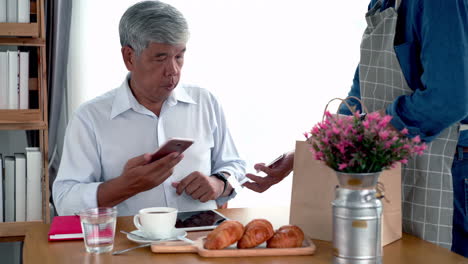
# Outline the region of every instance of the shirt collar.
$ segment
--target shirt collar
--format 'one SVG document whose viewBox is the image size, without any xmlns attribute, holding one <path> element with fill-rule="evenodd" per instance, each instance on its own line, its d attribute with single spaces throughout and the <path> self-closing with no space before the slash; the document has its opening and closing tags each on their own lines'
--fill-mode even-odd
<svg viewBox="0 0 468 264">
<path fill-rule="evenodd" d="M 179 83 L 173 91 L 168 99 L 171 98 L 172 98 L 174 105 L 179 101 L 184 103 L 197 104 L 193 99 L 187 92 L 184 86 L 179 82 Z"/>
<path fill-rule="evenodd" d="M 112 107 L 110 118 L 111 119 L 130 109 L 140 112 L 147 109 L 137 101 L 130 89 L 128 82 L 130 78 L 130 73 L 129 73 L 119 88 L 117 88 Z M 197 104 L 189 94 L 188 94 L 184 87 L 179 83 L 167 99 L 165 103 L 166 103 L 170 106 L 176 105 L 178 101 L 185 103 Z"/>
</svg>

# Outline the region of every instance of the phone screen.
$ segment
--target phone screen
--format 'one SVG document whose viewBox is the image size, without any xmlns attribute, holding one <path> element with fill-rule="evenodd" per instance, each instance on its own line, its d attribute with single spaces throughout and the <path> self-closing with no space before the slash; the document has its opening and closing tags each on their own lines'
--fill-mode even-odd
<svg viewBox="0 0 468 264">
<path fill-rule="evenodd" d="M 176 228 L 182 228 L 191 230 L 200 229 L 198 230 L 206 229 L 210 229 L 214 228 L 221 223 L 227 219 L 227 218 L 216 212 L 212 210 L 202 210 L 200 211 L 180 212 L 179 211 L 177 215 Z"/>
</svg>

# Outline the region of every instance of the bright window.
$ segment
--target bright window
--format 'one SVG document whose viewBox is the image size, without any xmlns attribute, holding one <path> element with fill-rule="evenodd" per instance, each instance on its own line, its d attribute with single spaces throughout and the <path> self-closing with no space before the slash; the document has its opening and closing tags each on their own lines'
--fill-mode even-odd
<svg viewBox="0 0 468 264">
<path fill-rule="evenodd" d="M 325 104 L 333 97 L 345 97 L 349 90 L 359 58 L 359 44 L 365 25 L 364 17 L 369 0 L 339 0 L 333 1 L 295 0 L 281 1 L 271 0 L 165 0 L 181 11 L 187 18 L 191 32 L 191 38 L 188 44 L 182 81 L 199 85 L 212 91 L 223 105 L 230 129 L 243 156 L 247 162 L 249 172 L 253 172 L 253 165 L 258 162 L 268 162 L 280 154 L 294 148 L 295 140 L 303 140 L 302 133 L 310 128 L 321 119 Z M 69 100 L 72 113 L 82 103 L 120 85 L 127 71 L 121 59 L 118 26 L 121 15 L 132 4 L 138 1 L 105 1 L 79 0 L 73 2 L 72 28 L 69 71 Z M 261 194 L 245 190 L 230 203 L 229 207 L 252 207 L 289 206 L 292 176 Z"/>
</svg>

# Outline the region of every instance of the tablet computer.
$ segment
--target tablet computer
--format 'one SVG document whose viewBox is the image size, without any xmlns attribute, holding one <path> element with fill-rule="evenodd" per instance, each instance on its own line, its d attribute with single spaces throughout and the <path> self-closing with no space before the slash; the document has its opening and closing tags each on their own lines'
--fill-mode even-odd
<svg viewBox="0 0 468 264">
<path fill-rule="evenodd" d="M 177 217 L 176 224 L 176 228 L 182 229 L 186 231 L 207 230 L 216 228 L 219 224 L 229 219 L 217 211 L 211 210 L 197 210 L 199 211 L 194 211 L 178 212 Z"/>
</svg>

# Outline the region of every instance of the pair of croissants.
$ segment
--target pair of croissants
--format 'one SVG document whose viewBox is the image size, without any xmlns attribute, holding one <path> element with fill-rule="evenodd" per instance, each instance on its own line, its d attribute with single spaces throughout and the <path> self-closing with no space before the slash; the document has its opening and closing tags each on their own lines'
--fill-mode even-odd
<svg viewBox="0 0 468 264">
<path fill-rule="evenodd" d="M 292 225 L 283 226 L 275 232 L 274 232 L 272 224 L 267 220 L 263 219 L 255 219 L 250 222 L 244 227 L 239 221 L 229 220 L 222 223 L 211 232 L 208 235 L 203 246 L 207 249 L 222 249 L 227 247 L 237 241 L 237 248 L 242 249 L 246 249 L 255 247 L 267 241 L 267 248 L 284 248 L 301 247 L 304 239 L 304 233 L 299 227 Z"/>
</svg>

